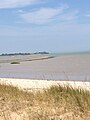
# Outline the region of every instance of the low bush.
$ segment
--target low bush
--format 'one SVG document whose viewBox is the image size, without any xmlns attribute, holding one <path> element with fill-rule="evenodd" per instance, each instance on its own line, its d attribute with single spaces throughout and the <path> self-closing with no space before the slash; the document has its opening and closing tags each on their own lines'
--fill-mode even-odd
<svg viewBox="0 0 90 120">
<path fill-rule="evenodd" d="M 20 64 L 20 62 L 11 62 L 11 64 Z"/>
</svg>

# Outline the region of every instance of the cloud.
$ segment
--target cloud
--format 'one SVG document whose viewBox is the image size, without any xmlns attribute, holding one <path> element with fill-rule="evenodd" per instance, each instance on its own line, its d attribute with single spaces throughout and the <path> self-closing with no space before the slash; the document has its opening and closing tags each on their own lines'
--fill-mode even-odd
<svg viewBox="0 0 90 120">
<path fill-rule="evenodd" d="M 90 17 L 90 14 L 88 14 L 84 16 L 89 17 Z"/>
<path fill-rule="evenodd" d="M 66 5 L 63 6 L 55 8 L 40 8 L 40 9 L 29 12 L 28 13 L 20 14 L 20 17 L 25 21 L 29 23 L 38 24 L 43 24 L 48 23 L 52 21 L 57 18 L 60 14 L 62 14 L 64 10 L 68 8 L 68 6 Z"/>
<path fill-rule="evenodd" d="M 20 7 L 32 4 L 38 2 L 40 0 L 0 0 L 0 9 L 3 8 L 1 9 L 6 8 L 13 8 Z"/>
</svg>

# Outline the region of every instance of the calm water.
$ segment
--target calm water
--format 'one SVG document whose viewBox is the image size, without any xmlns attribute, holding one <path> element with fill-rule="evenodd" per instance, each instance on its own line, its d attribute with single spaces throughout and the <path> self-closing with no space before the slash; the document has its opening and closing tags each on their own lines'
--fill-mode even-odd
<svg viewBox="0 0 90 120">
<path fill-rule="evenodd" d="M 73 53 L 67 54 L 50 54 L 50 56 L 58 56 L 56 57 L 51 59 L 45 60 L 32 61 L 26 62 L 21 62 L 20 64 L 14 65 L 13 65 L 9 63 L 0 63 L 0 77 L 5 78 L 3 77 L 14 78 L 18 78 L 39 79 L 56 80 L 88 80 L 89 82 L 90 78 L 90 53 L 88 52 L 86 53 L 81 53 L 75 54 L 77 53 L 71 54 Z M 26 55 L 24 56 L 0 56 L 0 60 L 9 60 L 18 59 L 22 59 L 35 58 L 43 56 L 41 55 Z"/>
</svg>

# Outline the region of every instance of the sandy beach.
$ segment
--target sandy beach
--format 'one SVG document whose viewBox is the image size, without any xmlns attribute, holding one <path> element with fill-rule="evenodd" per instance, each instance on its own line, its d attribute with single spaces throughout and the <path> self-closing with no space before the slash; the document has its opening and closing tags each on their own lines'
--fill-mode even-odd
<svg viewBox="0 0 90 120">
<path fill-rule="evenodd" d="M 89 120 L 90 119 L 89 114 L 85 114 L 83 111 L 83 115 L 82 113 L 84 119 L 80 116 L 81 111 L 77 108 L 81 107 L 82 104 L 85 107 L 87 100 L 89 103 L 88 98 L 89 97 L 88 94 L 90 93 L 85 90 L 89 90 L 90 92 L 90 82 L 68 81 L 53 81 L 41 80 L 23 79 L 18 79 L 4 78 L 0 78 L 0 83 L 2 84 L 9 85 L 13 85 L 11 86 L 4 86 L 1 85 L 1 88 L 3 88 L 3 87 L 6 88 L 4 92 L 3 89 L 2 89 L 1 90 L 0 105 L 1 105 L 0 114 L 0 120 L 5 120 L 10 118 L 10 120 L 24 120 L 22 119 L 28 120 L 37 118 L 36 120 L 38 120 L 38 118 L 41 118 L 41 120 L 43 120 L 42 117 L 43 116 L 44 116 L 43 118 L 50 120 L 54 118 L 57 120 L 63 119 L 62 120 L 66 119 L 67 120 L 71 120 L 75 118 L 75 120 L 85 120 L 87 116 L 88 119 L 86 120 Z M 64 86 L 66 85 L 70 85 L 70 87 L 67 87 L 65 90 L 65 87 L 61 87 L 61 89 L 56 89 L 58 88 L 51 90 L 49 89 L 48 88 L 53 85 L 60 85 Z M 89 107 L 86 106 L 85 110 L 85 112 L 89 113 L 88 110 Z M 76 101 L 77 99 L 80 100 L 80 107 L 77 101 L 76 103 Z M 80 90 L 79 92 L 78 89 L 72 89 L 71 86 L 74 88 L 79 88 Z M 13 86 L 17 87 L 19 87 L 19 89 L 16 88 L 17 89 L 11 87 Z M 59 99 L 58 95 L 59 96 L 61 97 Z M 67 98 L 69 99 L 67 102 Z M 47 91 L 46 93 L 45 88 Z M 59 100 L 58 102 L 57 97 Z M 18 89 L 22 90 L 20 91 Z M 54 101 L 56 100 L 57 102 Z M 66 109 L 67 111 L 64 110 Z M 83 90 L 81 90 L 82 88 Z M 25 91 L 21 91 L 23 90 Z M 39 93 L 38 91 L 39 89 Z M 57 91 L 59 90 L 59 92 Z M 83 91 L 84 89 L 85 91 Z M 80 111 L 80 113 L 78 112 Z M 47 119 L 46 117 L 47 115 Z M 69 88 L 71 89 L 68 89 Z M 69 96 L 71 97 L 68 97 Z M 36 115 L 38 116 L 35 116 Z M 51 119 L 48 119 L 49 118 Z"/>
<path fill-rule="evenodd" d="M 32 90 L 41 90 L 45 89 L 50 88 L 50 86 L 56 85 L 60 85 L 64 86 L 68 85 L 73 87 L 74 88 L 78 88 L 90 90 L 90 82 L 87 82 L 83 81 L 85 82 L 77 81 L 57 81 L 49 80 L 51 81 L 45 80 L 39 80 L 25 79 L 19 79 L 5 78 L 0 78 L 0 83 L 3 84 L 15 86 L 19 88 L 25 90 L 29 90 L 27 91 Z"/>
</svg>

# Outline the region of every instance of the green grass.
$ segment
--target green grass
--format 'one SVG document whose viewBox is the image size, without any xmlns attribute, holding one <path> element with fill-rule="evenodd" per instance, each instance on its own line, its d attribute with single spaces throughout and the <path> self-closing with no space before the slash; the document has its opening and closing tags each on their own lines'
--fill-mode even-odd
<svg viewBox="0 0 90 120">
<path fill-rule="evenodd" d="M 79 89 L 75 89 L 70 86 L 63 86 L 57 85 L 59 86 L 53 86 L 49 88 L 42 91 L 30 92 L 24 91 L 10 85 L 0 85 L 0 120 L 14 120 L 15 116 L 18 119 L 19 116 L 20 120 L 58 120 L 90 120 L 90 92 L 86 90 Z"/>
</svg>

